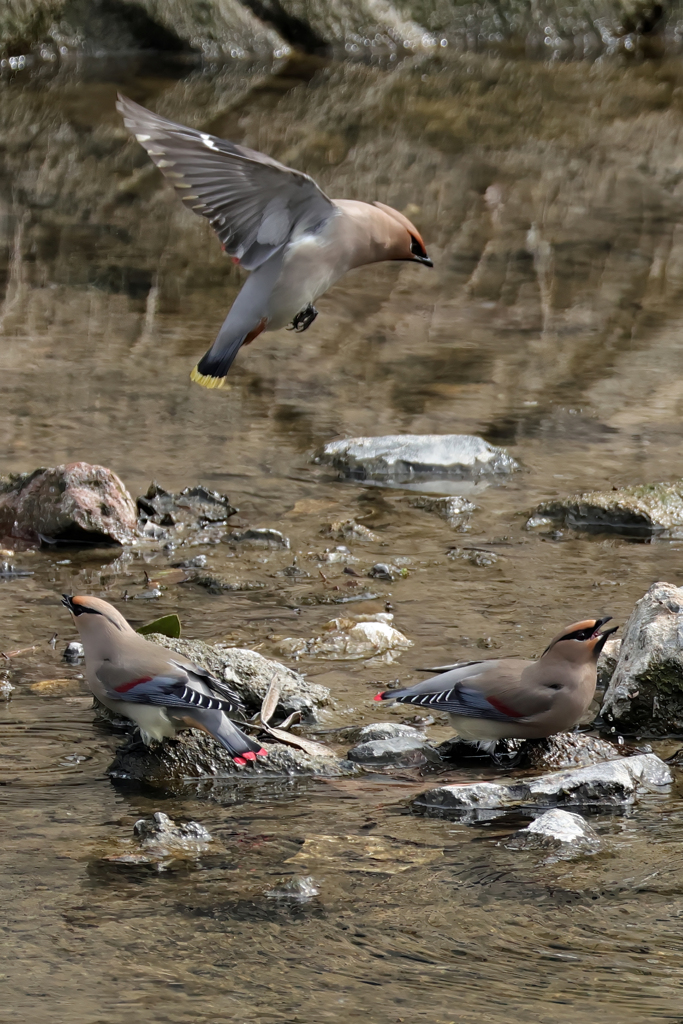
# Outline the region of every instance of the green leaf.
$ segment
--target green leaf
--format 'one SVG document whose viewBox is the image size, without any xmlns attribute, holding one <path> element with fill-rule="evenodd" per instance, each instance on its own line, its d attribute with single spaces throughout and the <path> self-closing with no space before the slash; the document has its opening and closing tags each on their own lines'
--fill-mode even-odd
<svg viewBox="0 0 683 1024">
<path fill-rule="evenodd" d="M 181 635 L 181 625 L 180 620 L 177 614 L 173 613 L 168 615 L 163 616 L 139 627 L 136 631 L 140 634 L 145 635 L 157 633 L 173 638 L 179 638 Z"/>
</svg>

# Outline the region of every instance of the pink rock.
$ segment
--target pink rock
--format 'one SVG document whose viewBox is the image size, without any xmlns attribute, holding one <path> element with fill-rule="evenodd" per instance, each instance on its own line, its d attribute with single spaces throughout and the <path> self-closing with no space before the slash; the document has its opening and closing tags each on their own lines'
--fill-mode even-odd
<svg viewBox="0 0 683 1024">
<path fill-rule="evenodd" d="M 128 543 L 137 536 L 137 512 L 135 502 L 117 475 L 105 467 L 78 462 L 51 468 L 42 468 L 29 473 L 15 475 L 0 481 L 0 537 L 27 542 L 35 546 L 54 540 L 97 543 Z"/>
</svg>

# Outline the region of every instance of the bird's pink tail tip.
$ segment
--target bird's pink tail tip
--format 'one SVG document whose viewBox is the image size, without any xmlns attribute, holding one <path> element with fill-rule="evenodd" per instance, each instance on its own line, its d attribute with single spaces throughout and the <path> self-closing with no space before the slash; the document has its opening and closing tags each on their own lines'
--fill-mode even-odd
<svg viewBox="0 0 683 1024">
<path fill-rule="evenodd" d="M 383 693 L 379 693 L 372 699 L 375 701 L 382 701 L 384 696 Z"/>
<path fill-rule="evenodd" d="M 243 754 L 244 758 L 249 761 L 255 761 L 257 755 L 252 751 L 248 751 Z"/>
<path fill-rule="evenodd" d="M 268 752 L 265 748 L 261 748 L 256 752 L 256 756 L 261 756 L 266 757 L 268 756 Z"/>
<path fill-rule="evenodd" d="M 239 756 L 233 758 L 234 763 L 238 765 L 243 766 L 247 763 L 244 757 Z"/>
</svg>

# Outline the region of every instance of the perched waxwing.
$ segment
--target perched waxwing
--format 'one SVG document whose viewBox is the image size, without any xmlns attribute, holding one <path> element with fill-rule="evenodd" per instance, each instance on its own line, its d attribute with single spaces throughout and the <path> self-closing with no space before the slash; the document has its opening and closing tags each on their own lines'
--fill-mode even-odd
<svg viewBox="0 0 683 1024">
<path fill-rule="evenodd" d="M 308 175 L 288 167 L 263 154 L 165 119 L 119 94 L 117 106 L 125 124 L 174 187 L 187 207 L 209 219 L 225 250 L 242 268 L 252 272 L 233 304 L 214 343 L 192 372 L 191 379 L 208 388 L 220 387 L 241 346 L 249 343 L 262 333 L 289 326 L 298 331 L 306 330 L 318 314 L 313 304 L 349 269 L 384 260 L 404 260 L 432 266 L 419 232 L 403 214 L 383 204 L 329 199 Z"/>
<path fill-rule="evenodd" d="M 239 696 L 224 683 L 181 655 L 154 644 L 136 632 L 116 608 L 104 600 L 93 597 L 63 595 L 62 602 L 72 614 L 84 647 L 87 682 L 94 695 L 112 711 L 131 720 L 138 726 L 144 744 L 175 737 L 176 733 L 187 728 L 197 728 L 213 736 L 230 754 L 236 764 L 242 765 L 268 753 L 259 744 L 243 733 L 227 716 L 244 711 Z"/>
<path fill-rule="evenodd" d="M 410 688 L 386 691 L 377 695 L 374 700 L 393 700 L 447 713 L 459 736 L 478 745 L 482 749 L 492 751 L 498 740 L 505 738 L 535 739 L 545 737 L 574 728 L 590 705 L 597 684 L 597 660 L 606 640 L 617 628 L 601 631 L 608 618 L 582 621 L 571 625 L 556 636 L 537 661 L 508 658 L 458 663 L 427 669 L 438 674 Z"/>
</svg>

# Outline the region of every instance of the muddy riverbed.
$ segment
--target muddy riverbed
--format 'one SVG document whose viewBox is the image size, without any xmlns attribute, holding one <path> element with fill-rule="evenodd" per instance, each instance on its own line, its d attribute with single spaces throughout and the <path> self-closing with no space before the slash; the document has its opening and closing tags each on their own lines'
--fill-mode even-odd
<svg viewBox="0 0 683 1024">
<path fill-rule="evenodd" d="M 416 773 L 241 784 L 221 800 L 174 799 L 113 785 L 104 774 L 121 737 L 95 724 L 79 666 L 61 660 L 73 631 L 58 598 L 64 592 L 97 594 L 117 603 L 135 625 L 177 610 L 184 636 L 248 647 L 284 661 L 331 689 L 334 702 L 320 714 L 324 728 L 414 718 L 415 708 L 379 709 L 370 698 L 393 680 L 416 681 L 418 666 L 498 653 L 535 656 L 563 624 L 609 613 L 621 624 L 652 581 L 683 582 L 682 540 L 638 541 L 523 526 L 537 503 L 570 493 L 682 477 L 683 67 L 678 61 L 549 65 L 468 54 L 353 65 L 320 62 L 204 64 L 74 58 L 7 74 L 2 83 L 0 381 L 1 473 L 82 460 L 111 467 L 137 496 L 154 480 L 174 491 L 200 482 L 227 494 L 239 511 L 230 526 L 277 528 L 290 539 L 289 549 L 205 543 L 173 550 L 47 548 L 1 556 L 32 575 L 0 578 L 0 649 L 32 648 L 0 665 L 14 689 L 0 708 L 3 923 L 3 1020 L 112 1024 L 149 1021 L 264 1024 L 335 1022 L 633 1022 L 682 1019 L 683 805 L 677 793 L 645 799 L 627 814 L 593 818 L 606 852 L 568 864 L 499 845 L 520 820 L 473 826 L 409 815 L 407 800 L 429 784 Z M 121 126 L 112 106 L 118 87 L 160 112 L 243 142 L 311 173 L 332 196 L 382 200 L 404 211 L 421 227 L 436 267 L 378 266 L 351 273 L 317 304 L 321 314 L 306 334 L 267 334 L 241 353 L 224 392 L 191 385 L 188 372 L 212 340 L 242 279 L 203 222 L 186 212 Z M 478 507 L 459 529 L 411 501 L 415 492 L 346 482 L 310 459 L 320 445 L 341 436 L 472 432 L 506 448 L 523 466 L 504 483 L 460 489 Z M 283 656 L 283 640 L 317 637 L 332 617 L 388 610 L 413 646 L 393 662 Z M 160 811 L 205 825 L 216 849 L 159 871 L 106 859 L 139 818 Z M 217 593 L 163 571 L 196 555 L 206 555 L 206 573 L 262 587 Z M 373 531 L 364 540 L 336 535 L 347 519 Z M 366 575 L 378 561 L 398 566 L 393 581 Z M 283 894 L 283 883 L 310 876 L 313 883 Z M 447 739 L 447 725 L 426 725 L 431 740 Z M 495 769 L 472 769 L 456 777 L 494 777 Z"/>
</svg>

